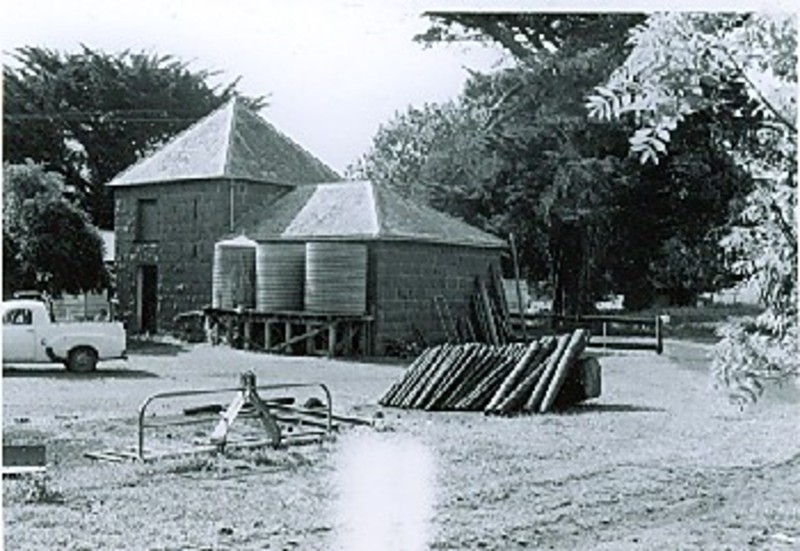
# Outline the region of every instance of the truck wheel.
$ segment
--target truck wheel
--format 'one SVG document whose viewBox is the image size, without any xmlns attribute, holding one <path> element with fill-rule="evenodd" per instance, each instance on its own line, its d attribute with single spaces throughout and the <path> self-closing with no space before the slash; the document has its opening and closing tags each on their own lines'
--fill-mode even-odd
<svg viewBox="0 0 800 551">
<path fill-rule="evenodd" d="M 86 373 L 95 371 L 97 363 L 97 354 L 93 349 L 86 347 L 80 347 L 70 351 L 67 367 L 69 371 L 80 373 Z"/>
</svg>

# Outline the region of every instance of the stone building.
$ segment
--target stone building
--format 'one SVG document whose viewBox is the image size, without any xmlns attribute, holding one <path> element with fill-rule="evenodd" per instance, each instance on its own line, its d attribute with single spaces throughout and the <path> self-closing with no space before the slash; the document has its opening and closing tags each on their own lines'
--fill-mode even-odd
<svg viewBox="0 0 800 551">
<path fill-rule="evenodd" d="M 298 184 L 339 180 L 338 175 L 236 100 L 232 100 L 196 123 L 151 155 L 130 167 L 108 184 L 113 190 L 115 201 L 115 217 L 117 288 L 120 313 L 131 333 L 157 332 L 170 326 L 173 319 L 179 313 L 202 308 L 210 302 L 212 262 L 214 243 L 224 234 L 231 231 L 248 210 L 266 206 Z"/>
<path fill-rule="evenodd" d="M 452 319 L 467 316 L 478 276 L 487 283 L 492 266 L 500 274 L 500 257 L 507 243 L 453 217 L 406 199 L 386 187 L 366 181 L 299 186 L 262 210 L 254 211 L 243 220 L 240 232 L 257 243 L 339 243 L 360 244 L 366 248 L 366 273 L 353 272 L 349 277 L 365 277 L 365 313 L 373 317 L 370 349 L 382 354 L 387 343 L 395 341 L 421 340 L 435 342 L 445 340 L 445 332 L 436 302 Z"/>
<path fill-rule="evenodd" d="M 175 315 L 211 305 L 215 244 L 242 235 L 257 243 L 333 244 L 357 244 L 364 252 L 363 313 L 372 319 L 369 348 L 380 354 L 389 341 L 423 338 L 430 343 L 444 338 L 440 313 L 435 303 L 445 304 L 451 317 L 465 315 L 475 290 L 475 277 L 488 278 L 490 265 L 498 269 L 505 242 L 450 216 L 407 200 L 389 189 L 370 182 L 341 182 L 335 173 L 239 103 L 233 100 L 185 131 L 156 152 L 125 171 L 109 184 L 115 193 L 117 287 L 120 308 L 130 332 L 156 332 L 170 328 Z"/>
</svg>

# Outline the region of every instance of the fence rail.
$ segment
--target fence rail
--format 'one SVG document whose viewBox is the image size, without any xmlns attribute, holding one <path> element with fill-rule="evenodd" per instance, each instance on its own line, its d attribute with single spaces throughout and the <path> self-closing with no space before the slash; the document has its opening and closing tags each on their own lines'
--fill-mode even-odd
<svg viewBox="0 0 800 551">
<path fill-rule="evenodd" d="M 548 332 L 555 330 L 559 332 L 570 331 L 580 328 L 588 329 L 591 333 L 588 346 L 596 348 L 638 350 L 653 350 L 658 354 L 663 353 L 663 322 L 660 316 L 645 317 L 641 316 L 607 315 L 600 314 L 568 316 L 552 314 L 540 314 L 524 313 L 526 331 L 535 335 L 537 330 Z M 511 317 L 515 330 L 522 330 L 521 318 L 516 314 Z"/>
</svg>

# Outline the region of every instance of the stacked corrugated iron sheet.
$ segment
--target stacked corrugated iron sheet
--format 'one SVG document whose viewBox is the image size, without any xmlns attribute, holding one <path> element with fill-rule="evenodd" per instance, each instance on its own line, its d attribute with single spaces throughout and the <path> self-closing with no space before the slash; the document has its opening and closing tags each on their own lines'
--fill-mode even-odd
<svg viewBox="0 0 800 551">
<path fill-rule="evenodd" d="M 587 342 L 586 330 L 578 330 L 571 334 L 544 337 L 525 344 L 517 343 L 494 345 L 479 343 L 437 345 L 425 350 L 379 400 L 382 406 L 430 410 L 450 410 L 483 411 L 488 414 L 545 413 L 555 408 L 599 396 L 600 392 L 600 366 L 595 358 L 581 358 Z"/>
</svg>

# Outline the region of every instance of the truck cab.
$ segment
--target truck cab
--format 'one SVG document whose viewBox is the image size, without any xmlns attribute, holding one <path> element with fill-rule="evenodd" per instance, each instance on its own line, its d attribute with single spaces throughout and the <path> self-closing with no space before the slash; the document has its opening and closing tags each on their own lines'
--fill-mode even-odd
<svg viewBox="0 0 800 551">
<path fill-rule="evenodd" d="M 3 335 L 3 363 L 33 363 L 56 362 L 63 363 L 69 370 L 80 372 L 94 371 L 98 361 L 109 359 L 126 357 L 126 339 L 123 324 L 112 322 L 92 322 L 54 323 L 45 303 L 39 300 L 23 299 L 3 302 L 2 309 Z"/>
</svg>

